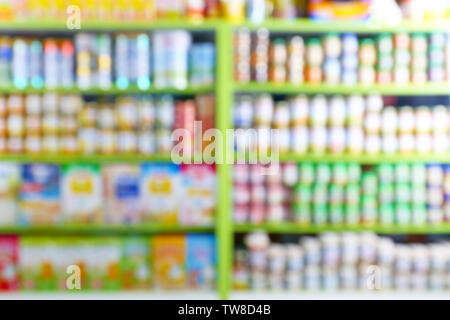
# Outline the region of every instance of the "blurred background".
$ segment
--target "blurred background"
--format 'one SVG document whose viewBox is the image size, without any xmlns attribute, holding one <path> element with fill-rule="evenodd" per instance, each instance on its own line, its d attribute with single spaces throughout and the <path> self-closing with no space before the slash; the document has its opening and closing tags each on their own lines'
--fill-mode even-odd
<svg viewBox="0 0 450 320">
<path fill-rule="evenodd" d="M 450 280 L 450 64 L 450 0 L 363 0 L 359 1 L 287 0 L 0 0 L 0 299 L 43 298 L 246 299 L 449 298 Z M 269 152 L 276 155 L 272 162 L 281 164 L 268 175 L 266 166 L 248 159 Z M 243 134 L 233 137 L 231 150 L 220 136 L 233 127 Z M 230 154 L 232 161 L 207 161 L 202 155 Z M 275 137 L 266 134 L 271 129 L 277 132 Z M 173 157 L 182 153 L 182 162 Z M 204 138 L 214 132 L 214 139 Z"/>
</svg>

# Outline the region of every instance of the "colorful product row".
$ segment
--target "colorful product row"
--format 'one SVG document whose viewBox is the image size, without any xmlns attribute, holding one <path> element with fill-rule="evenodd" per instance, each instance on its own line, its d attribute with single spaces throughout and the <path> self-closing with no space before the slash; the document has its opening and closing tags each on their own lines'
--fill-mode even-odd
<svg viewBox="0 0 450 320">
<path fill-rule="evenodd" d="M 121 290 L 176 289 L 211 289 L 215 287 L 216 244 L 214 235 L 204 234 L 188 234 L 186 235 L 175 235 L 155 236 L 150 238 L 136 237 L 117 238 L 105 237 L 65 237 L 61 238 L 0 236 L 0 291 L 14 291 L 18 290 L 35 291 Z"/>
<path fill-rule="evenodd" d="M 393 154 L 397 153 L 406 154 L 412 153 L 423 154 L 448 152 L 450 147 L 450 115 L 448 106 L 438 105 L 431 107 L 422 105 L 417 107 L 406 106 L 396 107 L 389 105 L 384 106 L 383 98 L 376 94 L 365 97 L 358 95 L 351 95 L 345 98 L 338 95 L 327 98 L 323 95 L 317 95 L 309 98 L 304 95 L 297 95 L 281 101 L 275 101 L 269 93 L 259 95 L 237 95 L 234 107 L 234 125 L 238 128 L 248 129 L 252 128 L 257 130 L 250 131 L 247 137 L 236 141 L 236 149 L 241 152 L 259 150 L 265 146 L 277 146 L 279 153 L 289 153 L 303 154 L 308 152 L 338 154 L 344 153 L 355 154 L 365 153 L 370 154 Z M 277 129 L 269 132 L 270 129 Z"/>
<path fill-rule="evenodd" d="M 214 221 L 216 180 L 214 165 L 180 165 L 155 163 L 138 165 L 116 164 L 103 166 L 84 164 L 73 164 L 62 166 L 43 164 L 29 164 L 21 165 L 2 163 L 0 167 L 0 183 L 2 190 L 0 197 L 0 225 L 10 226 L 15 224 L 27 226 L 40 225 L 58 225 L 66 223 L 87 224 L 110 224 L 121 225 L 153 222 L 166 224 L 195 225 L 212 225 Z"/>
<path fill-rule="evenodd" d="M 285 0 L 281 1 L 265 0 L 206 0 L 202 1 L 188 0 L 169 1 L 163 0 L 134 0 L 130 2 L 109 0 L 89 1 L 85 0 L 49 2 L 44 0 L 26 0 L 22 1 L 4 0 L 2 8 L 2 20 L 8 20 L 35 19 L 44 16 L 53 19 L 67 19 L 67 6 L 73 5 L 84 9 L 79 12 L 81 19 L 88 21 L 94 20 L 133 21 L 145 21 L 170 18 L 186 18 L 194 21 L 221 17 L 234 22 L 239 22 L 247 19 L 255 23 L 259 23 L 268 18 L 291 19 L 308 16 L 315 20 L 340 20 L 344 19 L 353 20 L 364 19 L 371 15 L 375 15 L 376 11 L 370 8 L 371 1 L 367 0 L 359 1 L 334 1 L 316 0 L 312 1 L 300 0 Z M 450 18 L 450 7 L 446 1 L 434 0 L 426 5 L 420 0 L 399 0 L 397 5 L 395 1 L 389 3 L 390 7 L 382 6 L 397 18 L 424 20 L 444 20 Z M 75 9 L 71 9 L 70 14 L 76 14 Z"/>
<path fill-rule="evenodd" d="M 354 290 L 358 289 L 375 292 L 379 290 L 441 290 L 450 288 L 450 248 L 448 242 L 438 242 L 426 244 L 418 243 L 395 243 L 391 238 L 378 236 L 371 233 L 354 234 L 350 233 L 337 234 L 333 233 L 322 234 L 318 237 L 302 237 L 299 242 L 283 243 L 272 243 L 267 234 L 261 232 L 247 235 L 244 241 L 246 247 L 235 249 L 234 278 L 234 288 L 239 289 L 260 290 L 264 289 L 283 290 Z"/>
<path fill-rule="evenodd" d="M 234 218 L 237 223 L 249 222 L 254 223 L 291 221 L 305 225 L 364 225 L 369 226 L 377 224 L 389 226 L 395 224 L 400 226 L 411 225 L 441 224 L 450 222 L 450 169 L 449 165 L 431 164 L 399 164 L 395 165 L 383 164 L 371 167 L 362 166 L 358 164 L 315 164 L 303 162 L 299 164 L 283 164 L 277 173 L 265 176 L 261 173 L 261 165 L 235 165 L 234 170 Z"/>
<path fill-rule="evenodd" d="M 357 34 L 349 33 L 342 34 L 330 33 L 319 38 L 313 37 L 307 38 L 297 35 L 287 38 L 276 37 L 272 39 L 268 30 L 261 29 L 253 33 L 246 29 L 240 29 L 235 34 L 234 45 L 234 54 L 235 66 L 234 77 L 236 81 L 243 83 L 254 81 L 261 83 L 289 83 L 299 85 L 303 83 L 336 85 L 341 83 L 347 85 L 361 84 L 368 86 L 378 83 L 386 85 L 393 83 L 401 85 L 416 84 L 422 84 L 427 82 L 440 83 L 450 80 L 450 44 L 448 35 L 444 33 L 433 33 L 429 34 L 419 33 L 409 34 L 405 33 L 385 34 L 379 35 L 375 38 L 358 38 Z"/>
<path fill-rule="evenodd" d="M 192 99 L 175 101 L 174 97 L 167 95 L 153 97 L 145 95 L 135 96 L 126 96 L 97 101 L 83 100 L 81 96 L 75 95 L 60 96 L 53 93 L 47 93 L 43 95 L 20 95 L 0 96 L 0 153 L 29 153 L 33 154 L 48 153 L 75 154 L 152 154 L 156 153 L 169 154 L 177 140 L 172 138 L 172 130 L 183 129 L 191 133 L 191 141 L 177 141 L 186 147 L 194 147 L 194 130 L 205 131 L 214 127 L 214 97 L 210 95 L 200 95 Z M 195 121 L 200 121 L 201 125 L 200 129 L 195 129 Z"/>
<path fill-rule="evenodd" d="M 158 88 L 165 88 L 169 87 L 184 89 L 189 85 L 194 86 L 212 85 L 214 81 L 215 59 L 215 48 L 213 43 L 193 43 L 192 36 L 189 32 L 181 30 L 172 31 L 156 31 L 151 34 L 145 33 L 128 33 L 118 34 L 113 37 L 108 34 L 99 34 L 77 33 L 73 41 L 69 38 L 13 38 L 5 36 L 0 39 L 0 86 L 7 87 L 11 85 L 20 89 L 28 87 L 37 89 L 46 88 L 51 89 L 60 87 L 65 88 L 70 88 L 76 85 L 81 89 L 98 88 L 109 89 L 115 84 L 119 89 L 126 89 L 131 86 L 135 86 L 143 90 L 148 89 L 152 84 Z"/>
</svg>

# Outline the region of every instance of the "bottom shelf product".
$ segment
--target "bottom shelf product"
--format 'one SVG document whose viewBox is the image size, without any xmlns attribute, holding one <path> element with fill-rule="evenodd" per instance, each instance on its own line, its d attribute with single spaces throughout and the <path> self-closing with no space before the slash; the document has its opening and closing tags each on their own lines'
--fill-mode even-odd
<svg viewBox="0 0 450 320">
<path fill-rule="evenodd" d="M 329 289 L 336 290 L 340 289 L 355 290 L 406 290 L 410 289 L 425 290 L 450 289 L 450 247 L 449 242 L 439 242 L 426 244 L 418 243 L 407 244 L 394 242 L 390 237 L 380 237 L 372 233 L 341 233 L 324 233 L 317 237 L 302 237 L 299 242 L 281 243 L 273 243 L 265 232 L 257 232 L 246 235 L 244 239 L 245 249 L 237 248 L 235 252 L 234 277 L 234 289 L 313 290 Z"/>
<path fill-rule="evenodd" d="M 72 290 L 89 290 L 154 289 L 214 289 L 215 269 L 215 236 L 210 234 L 188 234 L 186 235 L 164 235 L 151 237 L 58 237 L 54 238 L 36 237 L 0 236 L 0 291 L 29 290 L 33 291 Z"/>
</svg>

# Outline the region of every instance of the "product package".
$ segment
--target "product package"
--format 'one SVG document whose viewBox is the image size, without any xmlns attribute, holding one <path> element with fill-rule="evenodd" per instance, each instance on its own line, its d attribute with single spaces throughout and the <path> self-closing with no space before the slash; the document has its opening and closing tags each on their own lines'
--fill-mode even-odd
<svg viewBox="0 0 450 320">
<path fill-rule="evenodd" d="M 18 262 L 18 238 L 15 236 L 0 236 L 0 291 L 8 291 L 17 290 L 18 286 L 18 272 L 17 268 Z"/>
<path fill-rule="evenodd" d="M 88 243 L 89 247 L 85 249 L 87 252 L 85 256 L 87 263 L 87 285 L 89 289 L 96 290 L 118 290 L 121 286 L 121 273 L 120 269 L 121 255 L 121 244 L 120 239 L 114 238 L 94 237 L 96 238 L 86 239 L 91 243 Z"/>
<path fill-rule="evenodd" d="M 46 164 L 27 164 L 22 167 L 22 180 L 20 186 L 19 200 L 20 204 L 19 215 L 18 220 L 20 224 L 26 225 L 53 224 L 57 223 L 60 218 L 60 173 L 59 166 Z"/>
<path fill-rule="evenodd" d="M 164 235 L 162 236 L 155 236 L 152 240 L 151 245 L 153 270 L 154 274 L 154 283 L 156 288 L 167 289 L 177 289 L 184 288 L 186 283 L 186 263 L 185 265 L 186 250 L 185 235 Z"/>
<path fill-rule="evenodd" d="M 190 288 L 200 289 L 210 289 L 214 288 L 215 272 L 215 266 L 216 260 L 215 253 L 216 245 L 215 236 L 211 234 L 188 234 L 187 239 L 187 270 L 189 285 Z"/>
<path fill-rule="evenodd" d="M 128 237 L 123 239 L 121 268 L 122 278 L 122 287 L 125 289 L 148 289 L 151 283 L 150 258 L 150 248 L 147 239 L 139 237 Z"/>
<path fill-rule="evenodd" d="M 78 222 L 85 223 L 102 221 L 102 183 L 99 165 L 89 164 L 75 164 L 73 165 L 67 165 L 63 167 L 62 194 L 62 209 L 64 216 L 65 222 Z"/>
<path fill-rule="evenodd" d="M 20 250 L 19 265 L 21 277 L 21 288 L 25 290 L 30 290 L 34 291 L 38 290 L 49 291 L 57 289 L 57 272 L 55 264 L 56 261 L 62 261 L 61 257 L 58 254 L 56 243 L 57 240 L 43 237 L 22 237 L 20 240 Z"/>
<path fill-rule="evenodd" d="M 178 217 L 181 186 L 179 172 L 179 166 L 172 164 L 165 164 L 153 163 L 151 164 L 142 164 L 141 168 L 140 191 L 140 202 L 144 220 L 148 221 L 173 224 L 177 222 Z"/>
<path fill-rule="evenodd" d="M 139 190 L 139 182 L 140 168 L 136 165 L 123 165 L 108 165 L 103 168 L 103 172 L 106 201 L 105 216 L 104 218 L 106 223 L 119 224 L 134 224 L 141 221 L 140 213 Z"/>
<path fill-rule="evenodd" d="M 216 189 L 216 184 L 215 167 L 212 165 L 201 164 L 203 165 L 182 165 L 181 170 L 183 182 L 183 204 L 180 208 L 180 212 L 179 223 L 185 225 L 212 225 L 214 221 L 214 214 L 216 199 L 215 191 Z"/>
<path fill-rule="evenodd" d="M 0 166 L 0 225 L 13 225 L 16 221 L 17 205 L 16 198 L 17 200 L 18 187 L 20 179 L 20 168 L 18 165 L 11 163 L 1 163 Z"/>
</svg>

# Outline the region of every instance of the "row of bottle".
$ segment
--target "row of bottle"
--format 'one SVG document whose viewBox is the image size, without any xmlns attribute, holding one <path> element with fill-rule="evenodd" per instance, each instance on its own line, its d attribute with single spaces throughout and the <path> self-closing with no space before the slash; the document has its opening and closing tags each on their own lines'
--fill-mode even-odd
<svg viewBox="0 0 450 320">
<path fill-rule="evenodd" d="M 41 38 L 1 37 L 0 42 L 0 86 L 13 86 L 20 89 L 28 87 L 39 89 L 44 88 L 51 89 L 59 87 L 70 88 L 76 84 L 80 89 L 98 88 L 107 89 L 114 85 L 121 89 L 125 89 L 131 86 L 135 86 L 143 90 L 148 89 L 152 85 L 158 88 L 172 87 L 182 89 L 189 85 L 194 86 L 211 85 L 214 81 L 215 59 L 215 49 L 214 44 L 209 42 L 193 43 L 192 36 L 189 32 L 181 30 L 156 31 L 151 34 L 145 33 L 126 33 L 118 34 L 113 37 L 108 34 L 99 34 L 77 33 L 73 41 L 69 38 Z"/>
</svg>

